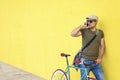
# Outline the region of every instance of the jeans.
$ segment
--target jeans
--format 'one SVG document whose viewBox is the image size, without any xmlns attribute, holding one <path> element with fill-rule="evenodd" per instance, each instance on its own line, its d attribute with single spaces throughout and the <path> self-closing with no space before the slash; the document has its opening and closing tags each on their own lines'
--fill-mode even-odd
<svg viewBox="0 0 120 80">
<path fill-rule="evenodd" d="M 104 77 L 102 68 L 100 64 L 93 63 L 95 62 L 93 60 L 89 60 L 84 58 L 81 58 L 82 63 L 80 64 L 79 65 L 80 69 L 81 67 L 80 71 L 82 79 L 83 80 L 87 80 L 87 76 L 85 75 L 83 74 L 85 74 L 85 70 L 81 68 L 86 68 L 88 76 L 89 74 L 89 72 L 92 71 L 96 78 L 96 80 L 104 80 Z M 86 65 L 85 66 L 85 64 L 86 64 Z"/>
</svg>

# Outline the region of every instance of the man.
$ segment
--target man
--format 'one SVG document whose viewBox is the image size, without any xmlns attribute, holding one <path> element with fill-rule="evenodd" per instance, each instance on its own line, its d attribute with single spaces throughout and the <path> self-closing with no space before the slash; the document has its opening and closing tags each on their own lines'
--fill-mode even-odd
<svg viewBox="0 0 120 80">
<path fill-rule="evenodd" d="M 81 63 L 83 64 L 80 64 L 80 67 L 83 67 L 87 69 L 89 75 L 90 70 L 91 71 L 92 71 L 96 78 L 96 80 L 104 80 L 104 77 L 102 68 L 100 64 L 102 60 L 105 48 L 104 34 L 102 30 L 96 28 L 96 26 L 98 22 L 98 17 L 95 15 L 90 15 L 86 17 L 86 22 L 81 25 L 73 30 L 71 33 L 72 38 L 73 37 L 77 37 L 82 36 L 82 46 L 84 47 L 91 39 L 96 33 L 97 30 L 98 32 L 98 33 L 96 37 L 91 43 L 89 46 L 84 49 L 81 55 L 81 61 L 83 62 L 85 61 L 90 65 L 86 67 L 85 64 Z M 84 70 L 81 70 L 81 76 L 85 78 L 82 80 L 86 80 L 86 77 L 83 76 L 84 72 L 85 74 Z"/>
</svg>

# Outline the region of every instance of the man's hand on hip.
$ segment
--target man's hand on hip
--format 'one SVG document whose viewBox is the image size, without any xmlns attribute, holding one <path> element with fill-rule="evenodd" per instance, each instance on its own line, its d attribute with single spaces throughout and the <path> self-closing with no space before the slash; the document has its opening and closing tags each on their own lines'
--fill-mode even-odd
<svg viewBox="0 0 120 80">
<path fill-rule="evenodd" d="M 95 60 L 96 64 L 98 64 L 102 62 L 102 59 L 99 58 Z"/>
</svg>

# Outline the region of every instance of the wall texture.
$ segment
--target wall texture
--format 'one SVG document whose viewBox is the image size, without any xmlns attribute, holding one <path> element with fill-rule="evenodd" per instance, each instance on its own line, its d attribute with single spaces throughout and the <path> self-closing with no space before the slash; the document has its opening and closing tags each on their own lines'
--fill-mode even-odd
<svg viewBox="0 0 120 80">
<path fill-rule="evenodd" d="M 119 80 L 119 76 L 120 66 L 119 62 L 120 60 L 120 52 L 119 50 L 120 40 L 119 36 L 120 32 L 120 23 L 119 25 L 120 17 L 120 1 L 118 0 L 64 0 L 0 0 L 0 60 L 8 63 L 33 73 L 39 76 L 41 76 L 47 79 L 48 80 L 50 80 L 52 73 L 56 68 L 60 68 L 64 69 L 65 67 L 65 59 L 60 57 L 59 54 L 62 52 L 69 53 L 72 55 L 69 59 L 70 63 L 72 63 L 73 58 L 76 53 L 81 47 L 81 37 L 79 38 L 74 38 L 70 36 L 70 32 L 76 27 L 80 25 L 81 23 L 85 21 L 85 17 L 88 15 L 93 13 L 99 16 L 99 23 L 97 27 L 103 30 L 105 34 L 106 45 L 106 49 L 105 56 L 104 56 L 102 64 L 104 69 L 106 80 Z M 70 70 L 72 71 L 72 80 L 76 78 L 76 80 L 79 80 L 79 73 L 74 70 Z"/>
</svg>

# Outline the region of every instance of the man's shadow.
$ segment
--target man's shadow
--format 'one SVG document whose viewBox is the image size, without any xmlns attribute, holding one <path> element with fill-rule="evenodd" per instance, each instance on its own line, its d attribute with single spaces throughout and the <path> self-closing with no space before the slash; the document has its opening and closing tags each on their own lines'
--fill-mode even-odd
<svg viewBox="0 0 120 80">
<path fill-rule="evenodd" d="M 107 74 L 109 69 L 108 68 L 109 63 L 110 59 L 109 61 L 110 57 L 109 59 L 108 54 L 106 42 L 107 40 L 106 39 L 105 30 L 107 33 L 107 28 L 104 20 L 104 22 L 102 21 L 100 21 L 99 25 L 98 23 L 98 28 L 100 29 L 104 32 L 105 46 L 105 52 L 103 56 L 102 62 L 102 66 L 105 78 L 105 80 L 109 80 L 109 76 Z"/>
</svg>

